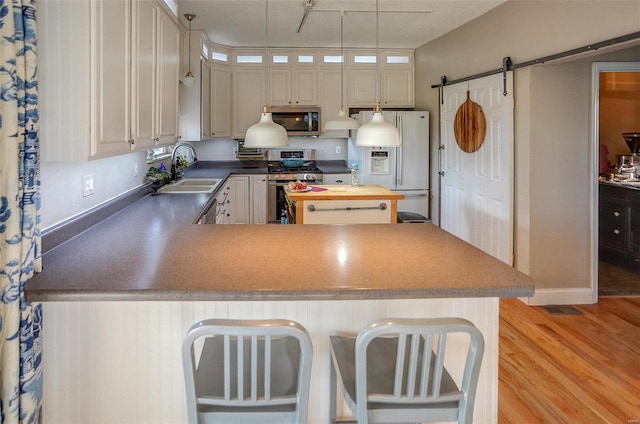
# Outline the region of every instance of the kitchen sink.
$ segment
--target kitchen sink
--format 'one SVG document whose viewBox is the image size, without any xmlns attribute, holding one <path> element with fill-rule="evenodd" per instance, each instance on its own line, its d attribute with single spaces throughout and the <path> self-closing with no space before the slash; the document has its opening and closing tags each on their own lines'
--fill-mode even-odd
<svg viewBox="0 0 640 424">
<path fill-rule="evenodd" d="M 186 178 L 162 187 L 157 191 L 160 193 L 180 193 L 184 194 L 205 193 L 212 193 L 222 181 L 221 179 L 190 178 L 189 178 Z"/>
</svg>

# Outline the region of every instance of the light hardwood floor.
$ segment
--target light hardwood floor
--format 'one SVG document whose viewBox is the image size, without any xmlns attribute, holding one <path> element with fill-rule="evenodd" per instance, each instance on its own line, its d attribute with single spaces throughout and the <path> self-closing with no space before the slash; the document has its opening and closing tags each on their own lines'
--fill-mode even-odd
<svg viewBox="0 0 640 424">
<path fill-rule="evenodd" d="M 530 307 L 515 299 L 505 299 L 500 302 L 499 357 L 499 424 L 562 423 L 640 423 L 640 297 L 605 297 L 596 305 L 575 306 L 583 315 L 552 315 L 540 307 Z"/>
</svg>

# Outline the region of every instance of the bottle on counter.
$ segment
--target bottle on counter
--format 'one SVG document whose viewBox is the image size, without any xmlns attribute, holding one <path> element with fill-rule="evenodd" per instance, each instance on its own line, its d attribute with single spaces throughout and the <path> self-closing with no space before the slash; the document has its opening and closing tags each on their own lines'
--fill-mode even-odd
<svg viewBox="0 0 640 424">
<path fill-rule="evenodd" d="M 286 212 L 286 210 L 284 209 L 281 210 L 281 215 L 280 220 L 281 218 L 281 224 L 288 224 L 288 220 Z"/>
<path fill-rule="evenodd" d="M 359 176 L 359 168 L 357 163 L 353 163 L 351 167 L 351 185 L 354 186 L 358 186 L 360 185 Z"/>
</svg>

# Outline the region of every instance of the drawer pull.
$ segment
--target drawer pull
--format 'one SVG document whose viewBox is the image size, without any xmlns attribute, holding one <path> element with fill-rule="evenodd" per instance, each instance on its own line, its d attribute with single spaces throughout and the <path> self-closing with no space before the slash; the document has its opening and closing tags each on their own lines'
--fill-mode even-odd
<svg viewBox="0 0 640 424">
<path fill-rule="evenodd" d="M 618 229 L 614 229 L 613 233 L 614 231 L 614 235 L 615 233 L 616 235 L 620 234 L 620 231 Z"/>
<path fill-rule="evenodd" d="M 620 215 L 621 214 L 617 211 L 614 211 L 613 215 L 616 217 L 619 217 Z"/>
</svg>

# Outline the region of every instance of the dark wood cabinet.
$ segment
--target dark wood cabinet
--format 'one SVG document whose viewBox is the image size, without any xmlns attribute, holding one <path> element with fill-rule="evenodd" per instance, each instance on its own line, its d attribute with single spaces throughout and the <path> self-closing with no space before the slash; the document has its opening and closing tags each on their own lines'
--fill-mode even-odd
<svg viewBox="0 0 640 424">
<path fill-rule="evenodd" d="M 640 190 L 635 188 L 619 186 L 603 183 L 599 183 L 599 246 L 601 253 L 615 254 L 634 263 L 640 262 Z"/>
</svg>

